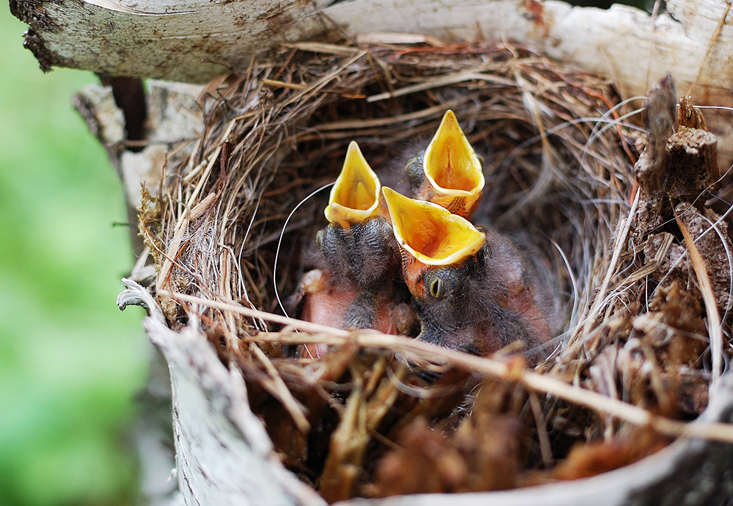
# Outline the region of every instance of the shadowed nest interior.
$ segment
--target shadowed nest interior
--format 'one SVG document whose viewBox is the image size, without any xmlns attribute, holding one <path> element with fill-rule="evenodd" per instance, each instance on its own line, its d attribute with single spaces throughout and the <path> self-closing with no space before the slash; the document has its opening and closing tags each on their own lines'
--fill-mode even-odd
<svg viewBox="0 0 733 506">
<path fill-rule="evenodd" d="M 383 496 L 404 493 L 496 490 L 596 474 L 630 463 L 666 445 L 681 431 L 679 421 L 694 419 L 707 405 L 708 390 L 730 348 L 725 334 L 710 332 L 711 311 L 718 310 L 718 329 L 726 329 L 730 277 L 727 229 L 706 203 L 716 188 L 715 145 L 690 154 L 685 139 L 673 140 L 674 106 L 650 111 L 650 118 L 668 118 L 647 139 L 634 103 L 621 105 L 609 79 L 548 60 L 524 47 L 487 43 L 467 45 L 360 46 L 300 43 L 253 63 L 245 73 L 223 76 L 209 84 L 200 99 L 206 118 L 202 137 L 169 156 L 165 181 L 154 197 L 146 193 L 140 216 L 141 233 L 157 264 L 155 289 L 171 328 L 200 323 L 225 363 L 243 370 L 253 411 L 262 419 L 285 464 L 330 501 L 357 496 Z M 425 147 L 447 109 L 453 109 L 474 149 L 482 156 L 486 183 L 477 219 L 512 237 L 534 260 L 553 294 L 559 326 L 547 358 L 531 370 L 524 355 L 511 347 L 491 359 L 436 348 L 402 337 L 323 329 L 261 313 L 284 314 L 279 302 L 295 292 L 317 231 L 326 224 L 323 214 L 329 191 L 322 188 L 337 177 L 349 142 L 356 139 L 371 167 L 400 177 L 406 160 Z M 685 103 L 676 135 L 688 127 L 701 147 L 707 138 L 701 114 Z M 699 180 L 671 182 L 659 175 L 674 164 L 699 165 Z M 336 345 L 318 361 L 298 357 L 298 346 L 309 341 Z M 648 413 L 670 422 L 668 429 L 655 431 L 628 413 Z M 646 150 L 637 164 L 641 190 L 633 174 L 639 148 Z M 583 396 L 566 392 L 567 383 L 583 387 Z M 703 287 L 700 265 L 707 266 L 709 290 Z M 688 253 L 690 240 L 699 248 Z"/>
</svg>

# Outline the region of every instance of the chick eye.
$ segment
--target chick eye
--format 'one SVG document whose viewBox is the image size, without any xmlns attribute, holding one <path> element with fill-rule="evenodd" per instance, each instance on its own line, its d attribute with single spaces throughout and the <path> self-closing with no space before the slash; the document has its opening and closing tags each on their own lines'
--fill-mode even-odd
<svg viewBox="0 0 733 506">
<path fill-rule="evenodd" d="M 444 284 L 442 282 L 440 278 L 436 278 L 429 284 L 429 289 L 431 296 L 437 299 L 442 298 L 445 296 Z"/>
</svg>

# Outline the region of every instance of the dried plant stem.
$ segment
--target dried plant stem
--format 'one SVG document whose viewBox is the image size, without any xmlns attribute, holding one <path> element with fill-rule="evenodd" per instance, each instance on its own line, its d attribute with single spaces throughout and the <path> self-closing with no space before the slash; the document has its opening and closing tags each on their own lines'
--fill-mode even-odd
<svg viewBox="0 0 733 506">
<path fill-rule="evenodd" d="M 158 286 L 166 286 L 169 275 L 173 266 L 173 260 L 177 257 L 177 253 L 183 241 L 183 237 L 190 222 L 201 216 L 217 198 L 216 194 L 212 193 L 192 207 L 196 197 L 204 184 L 199 184 L 194 191 L 194 195 L 189 200 L 186 210 L 181 216 L 176 225 L 174 235 L 169 245 L 165 261 L 160 269 L 156 282 Z M 210 170 L 218 156 L 218 150 L 217 155 L 211 158 L 212 160 L 207 168 L 206 175 L 209 175 Z"/>
<path fill-rule="evenodd" d="M 159 290 L 159 294 L 179 300 L 227 311 L 232 311 L 249 317 L 258 318 L 283 324 L 305 331 L 330 335 L 332 339 L 323 339 L 323 336 L 299 334 L 291 340 L 286 336 L 278 335 L 272 339 L 283 343 L 290 342 L 296 343 L 325 342 L 332 344 L 342 344 L 352 342 L 361 346 L 383 348 L 404 353 L 412 352 L 427 360 L 449 363 L 469 371 L 480 372 L 502 380 L 515 381 L 533 390 L 543 392 L 566 401 L 610 415 L 638 426 L 649 427 L 666 436 L 700 438 L 733 443 L 733 424 L 715 423 L 687 423 L 655 415 L 649 411 L 603 395 L 571 385 L 545 374 L 532 373 L 519 366 L 517 362 L 496 360 L 470 355 L 401 336 L 387 335 L 372 331 L 349 332 L 230 304 L 221 303 L 187 295 Z M 269 341 L 265 336 L 259 335 L 252 340 Z"/>
<path fill-rule="evenodd" d="M 637 189 L 628 217 L 620 221 L 618 229 L 621 232 L 617 235 L 611 261 L 607 269 L 605 277 L 588 316 L 585 323 L 582 334 L 588 334 L 592 329 L 606 295 L 606 292 L 615 272 L 621 252 L 625 249 L 625 244 L 638 204 L 641 190 Z M 580 325 L 577 329 L 580 330 Z"/>
<path fill-rule="evenodd" d="M 305 89 L 307 86 L 303 84 L 294 83 L 290 83 L 277 80 L 269 79 L 263 79 L 262 82 L 263 84 L 275 87 L 288 88 L 288 89 L 299 90 Z"/>
<path fill-rule="evenodd" d="M 679 215 L 675 212 L 675 219 L 684 237 L 704 301 L 708 322 L 708 330 L 710 338 L 710 350 L 712 358 L 712 377 L 709 390 L 712 397 L 716 389 L 722 373 L 723 357 L 723 340 L 721 328 L 721 321 L 712 287 L 705 264 L 699 251 L 687 228 L 681 220 Z"/>
<path fill-rule="evenodd" d="M 283 47 L 298 49 L 311 52 L 338 55 L 348 55 L 359 51 L 359 49 L 355 47 L 350 47 L 342 45 L 338 45 L 314 42 L 299 42 L 297 43 L 289 43 L 283 44 Z"/>
<path fill-rule="evenodd" d="M 304 412 L 301 404 L 295 399 L 275 367 L 267 356 L 255 343 L 251 343 L 250 349 L 261 363 L 263 364 L 266 370 L 274 382 L 279 396 L 284 406 L 293 419 L 293 420 L 300 431 L 305 434 L 309 431 L 311 426 Z"/>
<path fill-rule="evenodd" d="M 487 81 L 508 86 L 516 86 L 514 81 L 494 75 L 481 73 L 489 67 L 485 65 L 473 69 L 443 76 L 412 85 L 407 86 L 391 92 L 386 92 L 371 96 L 366 99 L 369 103 L 407 95 L 412 93 L 459 83 L 470 80 Z"/>
<path fill-rule="evenodd" d="M 382 118 L 376 118 L 367 120 L 359 119 L 346 120 L 318 125 L 316 129 L 320 131 L 337 131 L 357 129 L 362 129 L 386 126 L 419 119 L 443 112 L 455 106 L 468 100 L 468 98 L 461 98 L 455 100 L 410 113 Z"/>
<path fill-rule="evenodd" d="M 536 422 L 538 438 L 540 445 L 540 449 L 543 465 L 548 469 L 552 466 L 553 460 L 552 448 L 547 430 L 547 422 L 543 412 L 542 407 L 536 393 L 533 391 L 529 391 L 529 397 L 530 405 Z"/>
<path fill-rule="evenodd" d="M 181 301 L 199 304 L 224 311 L 231 311 L 249 317 L 261 319 L 293 327 L 306 332 L 319 333 L 324 333 L 342 338 L 349 337 L 350 332 L 322 325 L 290 318 L 240 306 L 233 304 L 209 300 L 198 297 L 177 293 L 172 293 L 167 290 L 158 289 L 157 293 L 162 296 L 170 297 Z M 317 339 L 313 342 L 318 342 Z"/>
<path fill-rule="evenodd" d="M 338 77 L 341 72 L 367 54 L 367 51 L 361 51 L 346 61 L 340 66 L 329 73 L 320 79 L 317 80 L 307 87 L 301 90 L 284 103 L 284 107 L 296 102 L 307 94 L 310 93 L 315 93 L 321 89 L 332 80 Z"/>
</svg>

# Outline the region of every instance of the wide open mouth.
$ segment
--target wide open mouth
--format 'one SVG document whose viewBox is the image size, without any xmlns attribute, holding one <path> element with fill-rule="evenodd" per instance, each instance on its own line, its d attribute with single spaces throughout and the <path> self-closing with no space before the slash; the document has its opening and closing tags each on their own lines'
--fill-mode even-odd
<svg viewBox="0 0 733 506">
<path fill-rule="evenodd" d="M 438 196 L 445 196 L 453 198 L 464 197 L 471 200 L 471 204 L 479 198 L 485 182 L 480 161 L 474 151 L 460 127 L 453 112 L 450 110 L 445 113 L 437 132 L 426 149 L 424 160 L 424 170 L 427 178 L 436 191 Z M 441 202 L 432 200 L 444 207 L 449 207 Z"/>
<path fill-rule="evenodd" d="M 325 215 L 329 222 L 336 223 L 347 229 L 351 224 L 363 221 L 379 214 L 379 198 L 381 190 L 381 184 L 378 178 L 365 159 L 356 142 L 352 141 L 349 145 L 343 167 L 331 191 L 329 202 L 325 210 Z"/>
<path fill-rule="evenodd" d="M 427 265 L 450 265 L 476 253 L 484 243 L 485 234 L 476 229 L 469 221 L 435 204 L 429 202 L 414 200 L 403 196 L 386 186 L 383 191 L 389 210 L 395 236 L 401 246 L 421 262 Z"/>
</svg>

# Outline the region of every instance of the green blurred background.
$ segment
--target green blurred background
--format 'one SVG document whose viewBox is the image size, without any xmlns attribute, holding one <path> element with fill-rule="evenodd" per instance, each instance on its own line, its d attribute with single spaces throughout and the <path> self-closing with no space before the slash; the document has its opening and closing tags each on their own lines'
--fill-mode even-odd
<svg viewBox="0 0 733 506">
<path fill-rule="evenodd" d="M 31 505 L 118 505 L 136 503 L 136 470 L 131 439 L 126 434 L 135 416 L 134 396 L 146 380 L 149 346 L 139 324 L 144 312 L 134 307 L 123 313 L 116 308 L 115 299 L 120 290 L 119 279 L 129 271 L 133 263 L 127 227 L 112 224 L 127 221 L 121 185 L 104 152 L 71 106 L 71 95 L 96 79 L 92 73 L 59 69 L 44 76 L 31 52 L 21 47 L 26 26 L 11 15 L 6 1 L 0 8 L 0 422 L 0 506 Z"/>
</svg>

